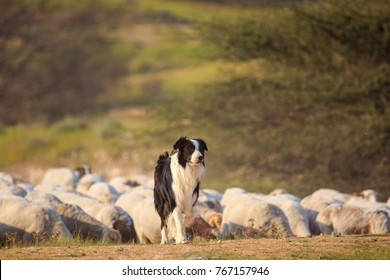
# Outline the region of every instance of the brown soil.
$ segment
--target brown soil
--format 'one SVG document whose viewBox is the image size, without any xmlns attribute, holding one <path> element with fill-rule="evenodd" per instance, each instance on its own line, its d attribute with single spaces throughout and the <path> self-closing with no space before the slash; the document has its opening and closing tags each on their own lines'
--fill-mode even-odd
<svg viewBox="0 0 390 280">
<path fill-rule="evenodd" d="M 206 242 L 198 241 L 183 245 L 129 245 L 125 244 L 117 245 L 70 245 L 58 247 L 54 246 L 37 246 L 4 248 L 0 249 L 0 259 L 45 259 L 70 260 L 85 259 L 90 260 L 119 259 L 123 260 L 138 259 L 222 259 L 275 259 L 279 260 L 290 259 L 307 259 L 311 260 L 324 259 L 390 259 L 390 235 L 382 236 L 345 236 L 341 237 L 331 236 L 320 236 L 309 238 L 265 239 L 250 239 L 226 240 L 219 243 L 215 241 Z"/>
</svg>

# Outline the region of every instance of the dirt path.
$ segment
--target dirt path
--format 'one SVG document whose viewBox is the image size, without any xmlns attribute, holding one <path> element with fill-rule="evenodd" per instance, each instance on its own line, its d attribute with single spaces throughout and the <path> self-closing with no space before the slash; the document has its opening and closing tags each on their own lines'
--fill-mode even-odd
<svg viewBox="0 0 390 280">
<path fill-rule="evenodd" d="M 107 246 L 103 245 L 93 246 L 63 246 L 59 247 L 51 246 L 15 247 L 9 249 L 5 248 L 0 249 L 0 259 L 73 259 L 103 260 L 108 259 L 193 259 L 311 259 L 315 260 L 320 259 L 390 259 L 390 235 L 383 236 L 346 236 L 342 237 L 328 236 L 320 236 L 309 238 L 265 239 L 254 239 L 226 240 L 219 244 L 215 241 L 205 242 L 196 242 L 184 245 L 121 245 Z"/>
</svg>

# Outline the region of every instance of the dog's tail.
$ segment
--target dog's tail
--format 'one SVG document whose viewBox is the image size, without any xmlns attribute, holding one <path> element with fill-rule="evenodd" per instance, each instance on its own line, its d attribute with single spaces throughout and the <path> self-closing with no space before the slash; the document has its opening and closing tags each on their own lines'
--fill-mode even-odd
<svg viewBox="0 0 390 280">
<path fill-rule="evenodd" d="M 161 229 L 167 225 L 167 220 L 168 216 L 172 213 L 176 206 L 176 204 L 172 187 L 172 176 L 170 166 L 170 157 L 167 151 L 164 154 L 160 155 L 155 169 L 154 178 L 154 200 L 155 208 L 159 215 L 161 220 Z"/>
</svg>

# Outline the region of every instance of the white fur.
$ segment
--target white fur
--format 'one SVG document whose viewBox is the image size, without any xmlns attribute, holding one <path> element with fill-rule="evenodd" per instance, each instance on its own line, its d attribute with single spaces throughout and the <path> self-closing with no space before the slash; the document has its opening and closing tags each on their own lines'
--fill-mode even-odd
<svg viewBox="0 0 390 280">
<path fill-rule="evenodd" d="M 41 238 L 50 238 L 54 235 L 59 235 L 59 237 L 71 240 L 72 236 L 59 215 L 53 208 L 48 205 L 42 205 L 29 201 L 24 198 L 16 196 L 4 196 L 0 198 L 0 242 L 5 240 L 7 234 L 12 233 L 17 235 L 18 239 L 23 241 L 23 243 L 27 244 L 33 241 L 34 234 Z"/>
<path fill-rule="evenodd" d="M 236 234 L 243 230 L 251 229 L 273 237 L 284 237 L 293 236 L 286 217 L 280 209 L 274 205 L 252 194 L 243 194 L 234 198 L 227 204 L 223 213 L 222 222 L 222 228 L 221 233 L 224 235 Z"/>
<path fill-rule="evenodd" d="M 122 208 L 110 204 L 104 203 L 96 199 L 80 194 L 68 192 L 61 193 L 56 193 L 57 197 L 66 203 L 69 203 L 77 205 L 80 207 L 88 214 L 109 227 L 114 229 L 116 224 L 121 226 L 117 230 L 122 234 L 122 240 L 124 236 L 128 237 L 134 231 L 134 227 L 133 222 L 130 216 Z"/>
<path fill-rule="evenodd" d="M 283 194 L 279 195 L 266 196 L 266 201 L 273 204 L 281 209 L 285 215 L 288 221 L 291 231 L 295 236 L 300 237 L 304 237 L 311 236 L 311 232 L 309 228 L 309 220 L 307 211 L 301 205 L 297 198 L 289 194 Z"/>
<path fill-rule="evenodd" d="M 241 188 L 229 188 L 225 190 L 225 191 L 220 202 L 221 202 L 222 207 L 225 208 L 230 201 L 244 194 L 248 193 L 245 189 Z"/>
<path fill-rule="evenodd" d="M 57 168 L 51 168 L 46 171 L 43 176 L 41 182 L 43 184 L 52 184 L 61 185 L 65 189 L 69 191 L 70 190 L 75 190 L 76 186 L 77 183 L 79 179 L 78 177 L 72 169 L 67 167 L 61 167 Z"/>
<path fill-rule="evenodd" d="M 92 184 L 85 193 L 86 194 L 92 197 L 97 199 L 102 202 L 112 204 L 118 199 L 119 195 L 119 194 L 115 188 L 111 185 L 107 183 L 103 182 L 97 182 L 93 184 Z"/>
<path fill-rule="evenodd" d="M 371 207 L 360 207 L 348 205 L 332 204 L 327 207 L 318 214 L 317 218 L 317 222 L 323 234 L 328 234 L 335 232 L 346 235 L 353 234 L 388 234 L 390 231 L 390 222 L 388 210 L 386 209 Z"/>
<path fill-rule="evenodd" d="M 309 227 L 312 234 L 315 235 L 319 235 L 321 232 L 316 220 L 318 213 L 330 205 L 335 204 L 343 204 L 343 201 L 331 197 L 323 196 L 315 197 L 312 195 L 308 195 L 310 196 L 307 196 L 301 200 L 301 204 L 306 210 L 308 214 L 309 223 Z"/>
<path fill-rule="evenodd" d="M 91 238 L 96 241 L 101 241 L 107 243 L 116 243 L 121 241 L 121 235 L 118 231 L 111 228 L 84 212 L 79 206 L 71 204 L 64 203 L 60 200 L 55 195 L 38 191 L 32 191 L 25 198 L 40 204 L 48 204 L 53 207 L 63 220 L 66 226 L 72 234 L 73 236 L 77 236 L 83 238 Z"/>
</svg>

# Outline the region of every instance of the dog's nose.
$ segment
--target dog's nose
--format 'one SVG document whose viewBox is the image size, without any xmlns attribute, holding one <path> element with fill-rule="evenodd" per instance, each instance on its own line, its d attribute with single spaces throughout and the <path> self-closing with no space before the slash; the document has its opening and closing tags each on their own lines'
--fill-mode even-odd
<svg viewBox="0 0 390 280">
<path fill-rule="evenodd" d="M 198 159 L 199 161 L 203 161 L 204 156 L 203 158 L 203 156 L 199 156 Z"/>
</svg>

